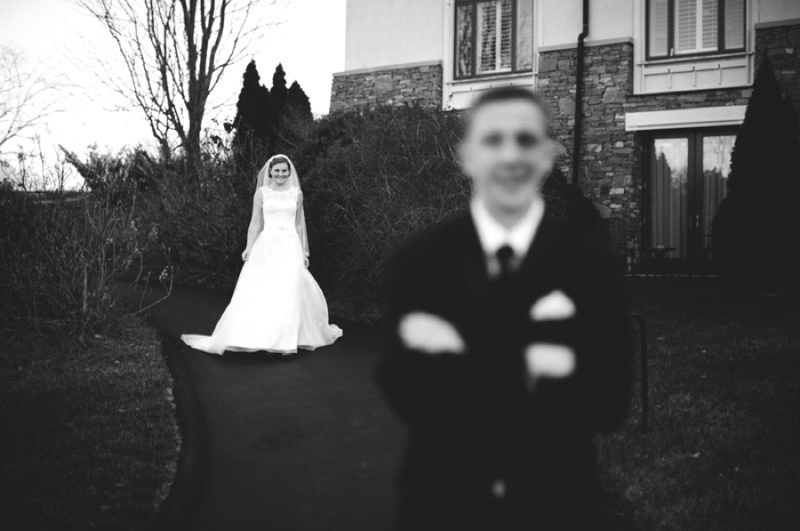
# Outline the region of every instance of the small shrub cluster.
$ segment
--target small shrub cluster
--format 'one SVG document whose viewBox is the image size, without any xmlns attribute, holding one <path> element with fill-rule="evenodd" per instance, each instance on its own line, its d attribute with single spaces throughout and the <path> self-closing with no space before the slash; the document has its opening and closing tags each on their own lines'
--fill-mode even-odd
<svg viewBox="0 0 800 531">
<path fill-rule="evenodd" d="M 111 293 L 117 281 L 142 271 L 144 253 L 158 248 L 151 227 L 138 216 L 137 191 L 154 185 L 153 161 L 140 150 L 118 156 L 91 154 L 88 162 L 74 161 L 90 188 L 77 191 L 66 191 L 42 184 L 43 191 L 24 190 L 6 180 L 0 188 L 0 328 L 8 331 L 41 333 L 54 329 L 62 333 L 74 333 L 82 337 L 112 327 L 125 313 L 116 303 Z M 162 267 L 155 275 L 166 281 L 169 271 Z M 67 162 L 75 156 L 66 152 Z M 40 160 L 41 166 L 46 168 L 45 160 Z"/>
<path fill-rule="evenodd" d="M 296 159 L 306 199 L 305 209 L 309 233 L 312 271 L 326 293 L 332 312 L 348 318 L 375 319 L 381 315 L 382 286 L 386 258 L 392 247 L 404 238 L 465 208 L 471 194 L 471 185 L 458 166 L 454 152 L 462 123 L 456 114 L 431 111 L 416 107 L 381 107 L 369 112 L 346 112 L 334 113 L 318 121 Z"/>
<path fill-rule="evenodd" d="M 154 272 L 170 266 L 176 283 L 214 288 L 219 287 L 229 288 L 234 285 L 241 266 L 241 254 L 246 242 L 246 230 L 250 219 L 256 172 L 239 172 L 233 163 L 223 162 L 206 162 L 199 173 L 199 183 L 189 181 L 177 171 L 165 167 L 163 176 L 151 191 L 139 194 L 138 216 L 142 223 L 150 226 L 156 244 L 144 256 L 145 271 Z"/>
<path fill-rule="evenodd" d="M 110 201 L 111 192 L 94 194 L 82 193 L 70 194 L 58 192 L 39 195 L 17 192 L 5 187 L 0 196 L 0 316 L 0 326 L 10 329 L 42 331 L 44 327 L 54 327 L 84 334 L 102 329 L 112 323 L 115 314 L 115 305 L 110 293 L 113 284 L 138 256 L 142 245 L 142 235 L 135 224 L 132 204 L 126 205 Z"/>
</svg>

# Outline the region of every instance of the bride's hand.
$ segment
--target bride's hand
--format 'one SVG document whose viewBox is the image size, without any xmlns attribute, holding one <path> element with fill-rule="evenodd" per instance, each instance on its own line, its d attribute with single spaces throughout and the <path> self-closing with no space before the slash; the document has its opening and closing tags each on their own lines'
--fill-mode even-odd
<svg viewBox="0 0 800 531">
<path fill-rule="evenodd" d="M 250 249 L 245 249 L 242 254 L 242 259 L 244 262 L 248 261 L 250 253 Z"/>
<path fill-rule="evenodd" d="M 304 258 L 304 264 L 307 269 L 309 266 L 309 258 L 310 257 L 306 256 Z"/>
</svg>

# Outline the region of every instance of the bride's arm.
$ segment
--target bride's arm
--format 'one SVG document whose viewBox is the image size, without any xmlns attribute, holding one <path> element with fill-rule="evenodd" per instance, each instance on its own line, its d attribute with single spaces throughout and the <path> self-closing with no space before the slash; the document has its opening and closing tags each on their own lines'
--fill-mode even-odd
<svg viewBox="0 0 800 531">
<path fill-rule="evenodd" d="M 253 209 L 247 237 L 247 245 L 245 250 L 242 255 L 242 259 L 246 262 L 249 257 L 249 254 L 256 239 L 262 230 L 264 221 L 263 218 L 262 203 L 263 199 L 262 194 L 262 189 L 258 188 L 255 193 L 253 201 Z"/>
<path fill-rule="evenodd" d="M 302 247 L 305 259 L 306 266 L 308 266 L 309 256 L 309 248 L 308 244 L 303 205 L 303 196 L 301 191 L 298 195 L 298 202 L 296 210 L 296 228 Z"/>
</svg>

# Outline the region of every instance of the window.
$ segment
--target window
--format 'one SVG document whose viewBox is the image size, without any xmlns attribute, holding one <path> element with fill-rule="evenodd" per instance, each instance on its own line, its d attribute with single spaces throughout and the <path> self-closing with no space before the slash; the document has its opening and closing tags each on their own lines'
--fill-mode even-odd
<svg viewBox="0 0 800 531">
<path fill-rule="evenodd" d="M 647 0 L 647 58 L 657 58 L 716 53 L 745 50 L 745 0 Z"/>
<path fill-rule="evenodd" d="M 531 71 L 533 67 L 533 0 L 457 0 L 455 16 L 455 78 L 460 79 L 494 74 Z"/>
<path fill-rule="evenodd" d="M 648 214 L 645 218 L 643 254 L 653 269 L 665 271 L 691 270 L 702 270 L 706 261 L 712 257 L 712 224 L 720 204 L 727 195 L 731 156 L 736 138 L 736 130 L 706 128 L 685 132 L 657 132 L 647 141 L 650 173 L 645 182 L 647 189 L 644 194 Z"/>
</svg>

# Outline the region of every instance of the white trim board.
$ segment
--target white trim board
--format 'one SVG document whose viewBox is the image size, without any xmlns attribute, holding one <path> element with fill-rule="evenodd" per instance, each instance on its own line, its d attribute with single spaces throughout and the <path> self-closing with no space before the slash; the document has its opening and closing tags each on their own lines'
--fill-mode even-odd
<svg viewBox="0 0 800 531">
<path fill-rule="evenodd" d="M 438 66 L 442 64 L 442 60 L 434 60 L 429 61 L 395 64 L 372 67 L 348 70 L 333 73 L 333 77 L 357 74 L 390 71 L 401 69 L 422 67 L 427 66 Z"/>
<path fill-rule="evenodd" d="M 638 131 L 706 127 L 740 125 L 743 121 L 747 105 L 737 105 L 735 106 L 723 106 L 657 111 L 633 112 L 625 113 L 625 131 Z"/>
<path fill-rule="evenodd" d="M 587 40 L 583 43 L 585 47 L 594 47 L 621 44 L 633 44 L 633 38 L 629 37 L 618 37 L 620 38 L 615 38 L 592 40 Z M 539 52 L 547 52 L 572 49 L 577 48 L 577 41 L 573 42 L 553 45 L 541 46 L 539 48 Z"/>
<path fill-rule="evenodd" d="M 796 18 L 794 19 L 788 19 L 770 22 L 759 22 L 754 25 L 756 30 L 762 29 L 779 27 L 796 25 L 800 25 L 800 18 Z"/>
</svg>

